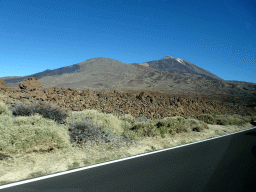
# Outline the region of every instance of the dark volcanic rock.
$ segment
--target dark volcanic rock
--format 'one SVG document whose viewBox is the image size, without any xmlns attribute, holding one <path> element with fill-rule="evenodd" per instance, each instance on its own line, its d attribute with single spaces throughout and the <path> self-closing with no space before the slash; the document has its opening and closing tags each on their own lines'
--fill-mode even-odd
<svg viewBox="0 0 256 192">
<path fill-rule="evenodd" d="M 165 117 L 176 116 L 181 116 L 187 119 L 194 118 L 201 114 L 217 113 L 222 114 L 228 113 L 229 114 L 240 114 L 244 116 L 252 112 L 252 108 L 241 105 L 237 105 L 232 103 L 223 102 L 223 100 L 210 97 L 203 97 L 195 99 L 185 95 L 179 95 L 166 93 L 162 93 L 155 91 L 123 91 L 118 90 L 110 91 L 105 90 L 97 91 L 87 89 L 81 90 L 58 88 L 36 89 L 36 88 L 40 87 L 40 82 L 35 79 L 31 79 L 27 82 L 33 82 L 36 84 L 31 87 L 27 83 L 28 90 L 24 91 L 21 89 L 9 89 L 5 88 L 1 89 L 1 94 L 8 97 L 2 99 L 4 102 L 8 100 L 9 103 L 13 108 L 17 102 L 27 102 L 31 103 L 35 100 L 45 101 L 47 103 L 52 103 L 68 111 L 81 111 L 87 109 L 94 109 L 102 113 L 110 113 L 117 116 L 121 116 L 125 114 L 131 114 L 134 118 L 145 117 L 148 119 L 161 119 Z"/>
</svg>

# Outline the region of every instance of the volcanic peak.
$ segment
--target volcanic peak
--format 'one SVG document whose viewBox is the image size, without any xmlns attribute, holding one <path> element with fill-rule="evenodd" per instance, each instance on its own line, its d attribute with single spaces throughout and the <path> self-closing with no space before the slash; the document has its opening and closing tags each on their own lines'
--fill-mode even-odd
<svg viewBox="0 0 256 192">
<path fill-rule="evenodd" d="M 162 59 L 175 59 L 171 56 L 167 55 L 167 56 Z"/>
</svg>

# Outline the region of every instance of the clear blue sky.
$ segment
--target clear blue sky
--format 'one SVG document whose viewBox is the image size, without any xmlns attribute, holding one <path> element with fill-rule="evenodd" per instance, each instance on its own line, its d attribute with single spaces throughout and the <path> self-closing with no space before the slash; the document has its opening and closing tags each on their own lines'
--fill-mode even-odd
<svg viewBox="0 0 256 192">
<path fill-rule="evenodd" d="M 96 57 L 105 57 L 128 63 L 144 62 L 161 59 L 167 55 L 189 61 L 200 67 L 205 69 L 226 80 L 232 80 L 256 83 L 256 72 L 255 67 L 256 59 L 256 0 L 196 0 L 192 1 L 176 0 L 156 0 L 152 1 L 146 0 L 69 0 L 50 1 L 44 0 L 0 0 L 0 77 L 11 76 L 23 76 L 41 72 L 47 69 L 55 69 L 75 64 Z"/>
</svg>

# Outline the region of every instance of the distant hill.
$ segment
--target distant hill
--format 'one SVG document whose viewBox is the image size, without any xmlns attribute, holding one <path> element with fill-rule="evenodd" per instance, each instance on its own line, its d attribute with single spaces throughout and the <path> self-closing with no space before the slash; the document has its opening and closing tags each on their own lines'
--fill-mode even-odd
<svg viewBox="0 0 256 192">
<path fill-rule="evenodd" d="M 55 87 L 60 88 L 62 87 L 76 89 L 87 89 L 100 90 L 104 89 L 111 90 L 117 89 L 121 91 L 136 90 L 147 90 L 177 94 L 184 94 L 196 98 L 200 96 L 209 96 L 224 97 L 232 95 L 233 98 L 240 98 L 240 103 L 252 96 L 251 95 L 255 93 L 256 84 L 238 81 L 226 81 L 208 71 L 201 68 L 185 60 L 177 59 L 170 56 L 167 56 L 160 60 L 151 61 L 140 63 L 127 64 L 116 60 L 102 57 L 93 58 L 79 63 L 51 70 L 47 69 L 44 71 L 26 76 L 0 77 L 6 82 L 5 86 L 14 88 L 18 88 L 21 81 L 25 81 L 30 77 L 35 77 L 41 82 L 44 88 Z"/>
</svg>

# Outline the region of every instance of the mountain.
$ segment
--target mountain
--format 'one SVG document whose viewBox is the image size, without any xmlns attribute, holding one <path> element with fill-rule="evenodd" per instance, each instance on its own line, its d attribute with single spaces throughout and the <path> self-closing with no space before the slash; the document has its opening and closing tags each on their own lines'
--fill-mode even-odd
<svg viewBox="0 0 256 192">
<path fill-rule="evenodd" d="M 253 94 L 255 94 L 256 84 L 237 81 L 226 81 L 207 71 L 185 60 L 177 59 L 167 55 L 164 59 L 140 63 L 129 64 L 121 62 L 117 60 L 101 57 L 94 58 L 75 64 L 51 70 L 47 69 L 44 71 L 26 76 L 0 77 L 6 82 L 5 87 L 19 88 L 19 83 L 26 80 L 30 77 L 35 77 L 41 82 L 44 88 L 54 87 L 58 88 L 87 89 L 100 90 L 104 89 L 109 90 L 118 90 L 122 91 L 137 90 L 145 90 L 163 92 L 174 94 L 181 94 L 190 96 L 194 98 L 211 96 L 222 97 L 226 97 L 232 95 L 233 98 L 241 98 L 239 102 L 242 102 L 247 99 Z"/>
<path fill-rule="evenodd" d="M 101 57 L 97 57 L 75 64 L 51 70 L 48 69 L 42 72 L 36 73 L 31 75 L 23 76 L 16 76 L 0 77 L 6 82 L 6 86 L 13 87 L 18 87 L 19 83 L 26 80 L 30 77 L 35 77 L 43 84 L 43 88 L 54 87 L 59 87 L 63 86 L 77 89 L 88 88 L 88 87 L 97 89 L 98 88 L 113 88 L 123 80 L 132 80 L 137 78 L 145 73 L 154 72 L 159 72 L 154 69 L 146 69 L 140 66 L 131 65 L 112 59 Z"/>
<path fill-rule="evenodd" d="M 139 65 L 151 68 L 162 71 L 171 73 L 182 74 L 188 73 L 193 74 L 201 75 L 207 78 L 207 79 L 211 79 L 224 80 L 219 77 L 204 69 L 203 69 L 188 61 L 177 58 L 173 58 L 172 56 L 167 55 L 167 56 L 160 60 L 151 61 L 143 63 L 131 63 L 134 65 Z"/>
</svg>

